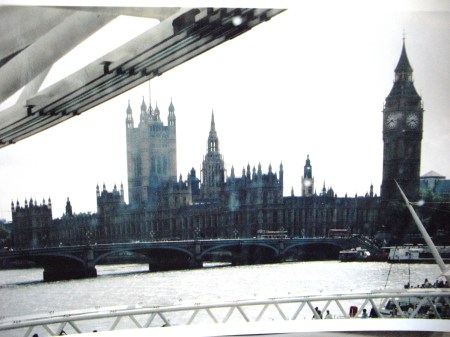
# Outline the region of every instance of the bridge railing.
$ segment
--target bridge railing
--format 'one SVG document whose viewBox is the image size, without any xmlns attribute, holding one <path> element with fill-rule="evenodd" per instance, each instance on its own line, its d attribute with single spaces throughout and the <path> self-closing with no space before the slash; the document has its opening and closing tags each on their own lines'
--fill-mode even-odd
<svg viewBox="0 0 450 337">
<path fill-rule="evenodd" d="M 393 291 L 385 291 L 355 294 L 324 295 L 266 299 L 262 300 L 253 299 L 212 304 L 195 303 L 188 305 L 180 305 L 164 307 L 154 306 L 136 306 L 104 308 L 99 308 L 61 313 L 50 312 L 46 314 L 22 317 L 0 317 L 0 336 L 22 336 L 27 337 L 37 333 L 40 337 L 58 335 L 63 330 L 68 334 L 87 333 L 95 330 L 104 331 L 138 328 L 148 328 L 166 326 L 184 326 L 210 323 L 217 324 L 274 321 L 296 321 L 316 319 L 321 319 L 320 309 L 323 319 L 327 310 L 331 312 L 334 319 L 359 319 L 362 315 L 364 308 L 367 312 L 372 311 L 377 318 L 384 319 L 393 317 L 402 318 L 434 318 L 439 319 L 450 318 L 449 312 L 450 302 L 450 289 L 416 289 Z M 355 310 L 350 314 L 351 306 Z"/>
</svg>

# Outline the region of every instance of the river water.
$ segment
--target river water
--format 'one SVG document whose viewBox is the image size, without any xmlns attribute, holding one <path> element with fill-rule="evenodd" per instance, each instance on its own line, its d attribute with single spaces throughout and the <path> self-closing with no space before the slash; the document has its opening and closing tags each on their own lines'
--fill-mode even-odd
<svg viewBox="0 0 450 337">
<path fill-rule="evenodd" d="M 42 281 L 42 269 L 12 270 L 0 270 L 0 316 L 6 317 L 27 315 L 53 311 L 57 312 L 88 308 L 130 305 L 155 306 L 219 302 L 231 300 L 258 299 L 331 293 L 361 292 L 386 288 L 401 288 L 409 279 L 412 285 L 422 284 L 426 277 L 433 281 L 441 274 L 437 265 L 410 264 L 392 264 L 376 262 L 360 263 L 356 262 L 344 263 L 337 261 L 322 261 L 318 262 L 301 262 L 248 266 L 208 267 L 204 269 L 148 273 L 148 265 L 138 264 L 97 266 L 98 278 L 46 283 Z"/>
</svg>

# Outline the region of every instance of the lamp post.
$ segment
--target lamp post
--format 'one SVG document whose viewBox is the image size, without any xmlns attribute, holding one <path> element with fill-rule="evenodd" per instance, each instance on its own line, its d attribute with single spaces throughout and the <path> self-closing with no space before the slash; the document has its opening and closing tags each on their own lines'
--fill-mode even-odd
<svg viewBox="0 0 450 337">
<path fill-rule="evenodd" d="M 86 246 L 90 246 L 91 244 L 91 240 L 93 236 L 91 231 L 89 227 L 86 226 L 85 228 L 84 237 L 86 244 Z"/>
<path fill-rule="evenodd" d="M 195 236 L 195 240 L 198 240 L 200 237 L 200 228 L 198 227 L 196 227 L 194 232 Z"/>
</svg>

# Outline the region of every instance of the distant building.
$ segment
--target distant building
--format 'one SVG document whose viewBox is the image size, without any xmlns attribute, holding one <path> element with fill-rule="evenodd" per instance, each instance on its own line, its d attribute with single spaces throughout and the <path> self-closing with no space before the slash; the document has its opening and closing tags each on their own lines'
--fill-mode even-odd
<svg viewBox="0 0 450 337">
<path fill-rule="evenodd" d="M 102 193 L 97 187 L 98 219 L 96 242 L 107 242 L 160 239 L 226 238 L 237 237 L 255 237 L 258 230 L 282 230 L 293 236 L 326 236 L 330 229 L 345 228 L 354 233 L 372 235 L 376 232 L 380 198 L 373 194 L 373 185 L 365 196 L 352 198 L 346 197 L 338 198 L 333 189 L 324 187 L 318 196 L 315 192 L 311 161 L 308 154 L 306 161 L 302 180 L 302 197 L 283 197 L 284 169 L 282 163 L 276 173 L 270 164 L 265 174 L 260 164 L 251 167 L 249 163 L 240 176 L 232 166 L 229 176 L 225 169 L 224 158 L 220 151 L 219 138 L 216 128 L 214 113 L 212 113 L 206 153 L 203 159 L 200 179 L 192 168 L 185 181 L 180 175 L 178 180 L 164 170 L 160 172 L 158 168 L 176 149 L 171 147 L 170 140 L 176 138 L 176 134 L 161 139 L 157 142 L 152 138 L 155 130 L 153 121 L 148 122 L 146 112 L 151 111 L 143 101 L 141 105 L 141 121 L 137 130 L 132 123 L 131 107 L 128 105 L 126 124 L 128 132 L 139 132 L 139 136 L 127 136 L 128 172 L 129 182 L 135 182 L 129 189 L 130 193 L 135 193 L 127 206 L 123 201 L 123 191 L 107 192 L 104 187 Z M 174 106 L 171 101 L 169 108 L 169 119 L 174 120 Z M 164 134 L 163 130 L 170 132 L 162 123 L 158 123 L 158 131 Z M 174 171 L 174 167 L 168 165 L 167 170 Z M 133 164 L 140 161 L 140 165 Z"/>
<path fill-rule="evenodd" d="M 36 248 L 44 246 L 48 244 L 50 239 L 50 229 L 52 222 L 52 206 L 50 197 L 47 204 L 45 202 L 45 198 L 39 206 L 36 201 L 31 198 L 29 201 L 25 199 L 24 206 L 21 206 L 18 200 L 14 206 L 14 202 L 11 202 L 11 207 L 13 223 L 12 240 L 12 245 L 16 247 L 24 246 Z"/>
<path fill-rule="evenodd" d="M 450 200 L 450 180 L 444 176 L 434 171 L 429 171 L 429 172 L 420 177 L 420 188 L 421 192 L 425 197 L 427 194 L 431 194 L 435 197 L 441 198 L 443 200 Z"/>
</svg>

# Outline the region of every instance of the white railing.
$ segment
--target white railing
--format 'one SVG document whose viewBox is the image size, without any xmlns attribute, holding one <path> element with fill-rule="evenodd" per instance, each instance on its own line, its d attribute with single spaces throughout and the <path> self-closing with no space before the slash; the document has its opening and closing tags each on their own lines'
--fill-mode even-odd
<svg viewBox="0 0 450 337">
<path fill-rule="evenodd" d="M 103 331 L 137 328 L 148 328 L 166 326 L 184 326 L 209 323 L 217 324 L 224 323 L 276 321 L 294 321 L 320 319 L 319 309 L 324 319 L 328 309 L 334 318 L 351 319 L 359 319 L 365 309 L 368 314 L 373 307 L 374 314 L 383 320 L 390 317 L 407 318 L 426 318 L 430 316 L 439 319 L 448 318 L 448 309 L 450 305 L 450 289 L 446 288 L 439 289 L 416 289 L 393 291 L 385 291 L 355 294 L 324 295 L 252 300 L 233 301 L 219 304 L 207 304 L 195 303 L 191 305 L 181 305 L 165 307 L 151 306 L 138 306 L 103 308 L 57 313 L 51 312 L 40 315 L 16 317 L 0 317 L 0 336 L 31 336 L 36 333 L 41 337 L 57 335 L 63 330 L 68 334 L 86 333 L 94 330 Z M 356 307 L 353 318 L 349 314 L 349 307 Z M 393 309 L 385 309 L 388 302 Z M 411 307 L 408 312 L 407 307 Z"/>
</svg>

